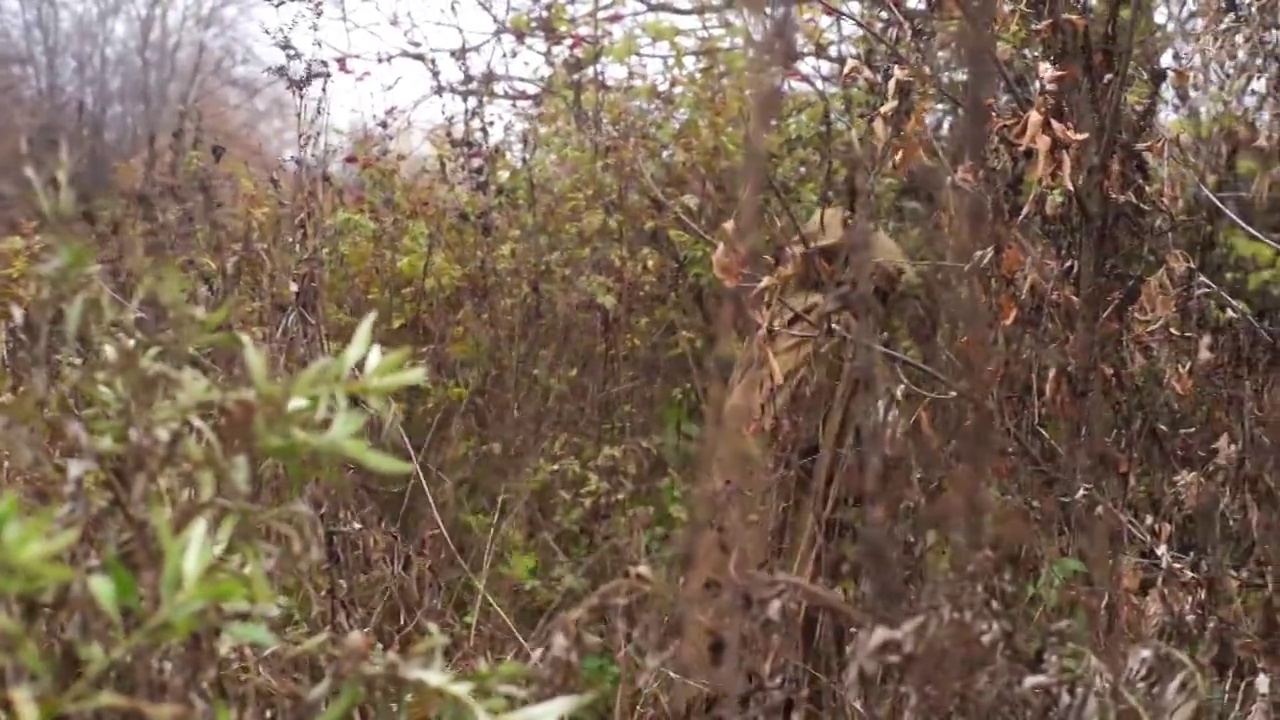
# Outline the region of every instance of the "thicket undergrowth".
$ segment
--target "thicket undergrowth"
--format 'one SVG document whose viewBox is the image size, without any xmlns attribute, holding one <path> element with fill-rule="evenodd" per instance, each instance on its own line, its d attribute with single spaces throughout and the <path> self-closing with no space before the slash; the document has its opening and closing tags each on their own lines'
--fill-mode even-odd
<svg viewBox="0 0 1280 720">
<path fill-rule="evenodd" d="M 1173 36 L 1133 8 L 1066 13 L 997 4 L 978 33 L 962 10 L 885 21 L 822 3 L 769 23 L 762 36 L 826 69 L 807 75 L 739 27 L 686 42 L 665 22 L 619 23 L 623 36 L 579 42 L 569 15 L 510 17 L 508 32 L 573 47 L 583 67 L 551 69 L 518 137 L 455 143 L 413 163 L 373 133 L 333 164 L 267 174 L 181 133 L 163 152 L 168 173 L 122 171 L 110 196 L 80 203 L 66 166 L 27 157 L 32 212 L 0 245 L 0 639 L 1 705 L 15 717 L 739 717 L 791 710 L 811 717 L 1272 717 L 1271 679 L 1280 656 L 1274 569 L 1280 561 L 1277 479 L 1276 216 L 1267 191 L 1277 172 L 1275 111 L 1250 113 L 1250 92 L 1209 91 L 1211 73 L 1161 75 L 1156 44 Z M 739 479 L 718 459 L 742 445 L 768 473 L 760 563 L 681 586 Z M 810 217 L 831 206 L 858 220 L 825 236 L 827 249 L 882 229 L 912 262 L 910 291 L 860 294 L 841 261 L 790 245 Z M 727 615 L 760 634 L 698 664 L 687 651 L 706 583 L 735 590 Z M 747 442 L 724 426 L 725 401 L 752 376 L 789 390 Z M 826 320 L 776 321 L 800 274 Z M 780 366 L 780 339 L 804 330 L 815 344 L 812 363 Z M 866 365 L 858 400 L 840 399 L 855 358 Z M 662 72 L 636 70 L 643 48 L 670 51 Z M 858 431 L 834 441 L 833 408 L 858 416 Z M 1221 201 L 1238 187 L 1253 195 L 1248 219 Z M 719 547 L 734 558 L 749 542 L 727 531 Z M 670 699 L 693 687 L 701 702 L 678 709 Z M 631 69 L 626 81 L 592 72 L 607 64 Z M 1235 67 L 1217 46 L 1205 66 Z"/>
</svg>

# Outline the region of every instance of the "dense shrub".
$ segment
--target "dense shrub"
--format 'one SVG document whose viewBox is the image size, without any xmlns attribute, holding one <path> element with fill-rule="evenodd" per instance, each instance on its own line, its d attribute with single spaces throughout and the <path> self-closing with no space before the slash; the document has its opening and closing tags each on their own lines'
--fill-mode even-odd
<svg viewBox="0 0 1280 720">
<path fill-rule="evenodd" d="M 1254 90 L 1209 91 L 1211 74 L 1161 76 L 1157 49 L 1184 41 L 1182 29 L 1116 8 L 1060 16 L 1041 6 L 987 8 L 992 35 L 970 31 L 958 7 L 918 16 L 819 4 L 758 31 L 678 28 L 658 13 L 576 24 L 564 6 L 509 16 L 506 35 L 577 59 L 540 72 L 538 100 L 506 109 L 520 125 L 505 137 L 467 130 L 414 159 L 376 128 L 332 160 L 306 157 L 273 173 L 187 132 L 89 205 L 76 199 L 64 166 L 30 168 L 32 211 L 0 245 L 0 301 L 6 312 L 0 373 L 0 647 L 9 712 L 24 718 L 83 716 L 408 717 L 604 717 L 731 716 L 796 709 L 826 717 L 893 716 L 1266 717 L 1275 651 L 1275 452 L 1274 211 L 1265 201 L 1275 170 L 1273 114 L 1245 118 Z M 1275 42 L 1214 15 L 1216 33 L 1245 33 L 1249 54 L 1204 50 L 1205 67 L 1248 72 Z M 876 228 L 911 260 L 910 281 L 885 283 L 862 242 Z M 483 116 L 500 93 L 471 73 L 455 91 Z M 324 101 L 310 62 L 292 85 L 302 99 Z M 844 208 L 851 224 L 803 228 L 821 208 Z M 750 403 L 752 433 L 731 424 Z"/>
</svg>

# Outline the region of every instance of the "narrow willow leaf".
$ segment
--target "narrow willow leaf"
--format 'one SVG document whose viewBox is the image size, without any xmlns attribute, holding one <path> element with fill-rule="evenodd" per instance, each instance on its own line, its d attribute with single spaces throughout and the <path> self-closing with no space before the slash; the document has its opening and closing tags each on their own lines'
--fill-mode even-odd
<svg viewBox="0 0 1280 720">
<path fill-rule="evenodd" d="M 188 527 L 187 534 L 187 540 L 182 558 L 181 571 L 181 588 L 190 589 L 202 576 L 212 558 L 212 550 L 209 538 L 209 520 L 203 515 L 195 518 Z"/>
<path fill-rule="evenodd" d="M 235 621 L 227 624 L 222 631 L 225 636 L 234 643 L 242 645 L 250 645 L 265 648 L 276 646 L 279 642 L 275 634 L 264 624 L 260 622 L 253 622 Z"/>
<path fill-rule="evenodd" d="M 112 620 L 118 626 L 122 625 L 119 596 L 115 582 L 111 576 L 100 573 L 94 573 L 89 576 L 86 581 L 87 588 L 97 604 Z"/>
<path fill-rule="evenodd" d="M 551 699 L 506 713 L 499 716 L 499 720 L 560 720 L 584 708 L 591 703 L 594 698 L 586 694 L 568 695 Z"/>
<path fill-rule="evenodd" d="M 347 439 L 338 443 L 343 455 L 367 469 L 380 474 L 391 475 L 402 475 L 410 473 L 414 465 L 389 454 L 373 448 L 363 441 L 355 439 Z"/>
<path fill-rule="evenodd" d="M 350 342 L 343 351 L 340 357 L 342 373 L 342 377 L 347 377 L 369 350 L 372 343 L 373 327 L 378 314 L 374 311 L 365 315 L 356 329 Z"/>
<path fill-rule="evenodd" d="M 349 683 L 344 686 L 340 695 L 330 703 L 318 720 L 339 720 L 349 717 L 351 712 L 364 696 L 364 690 L 353 683 Z"/>
<path fill-rule="evenodd" d="M 242 344 L 242 355 L 246 370 L 254 387 L 260 389 L 266 387 L 269 382 L 269 375 L 267 359 L 251 338 L 241 332 L 239 336 Z"/>
<path fill-rule="evenodd" d="M 361 387 L 365 392 L 383 394 L 388 394 L 409 387 L 421 386 L 426 382 L 427 376 L 426 369 L 422 367 L 411 367 L 386 374 L 374 376 L 366 379 L 361 383 Z"/>
</svg>

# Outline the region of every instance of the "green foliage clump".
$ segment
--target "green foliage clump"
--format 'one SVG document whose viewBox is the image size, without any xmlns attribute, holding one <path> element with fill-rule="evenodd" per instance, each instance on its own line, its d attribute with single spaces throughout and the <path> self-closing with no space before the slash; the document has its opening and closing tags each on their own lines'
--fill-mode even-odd
<svg viewBox="0 0 1280 720">
<path fill-rule="evenodd" d="M 242 716 L 253 693 L 268 692 L 311 708 L 314 717 L 343 718 L 357 705 L 407 708 L 425 698 L 460 717 L 556 717 L 584 700 L 569 696 L 530 706 L 509 671 L 466 678 L 447 667 L 437 628 L 403 652 L 390 651 L 362 629 L 336 634 L 321 621 L 318 602 L 333 589 L 316 584 L 327 561 L 322 528 L 311 498 L 345 482 L 352 470 L 403 476 L 415 466 L 369 441 L 368 421 L 394 422 L 394 395 L 427 383 L 427 373 L 406 348 L 387 350 L 374 341 L 376 313 L 365 314 L 340 352 L 318 357 L 298 372 L 286 372 L 247 334 L 224 329 L 230 306 L 210 310 L 187 302 L 182 278 L 165 272 L 141 284 L 130 301 L 111 291 L 91 251 L 73 240 L 59 239 L 24 274 L 23 320 L 9 325 L 9 351 L 0 372 L 0 457 L 5 478 L 0 507 L 0 665 L 7 680 L 8 710 L 23 720 L 123 712 L 166 718 L 210 710 L 220 717 Z M 271 689 L 278 675 L 297 690 Z"/>
</svg>

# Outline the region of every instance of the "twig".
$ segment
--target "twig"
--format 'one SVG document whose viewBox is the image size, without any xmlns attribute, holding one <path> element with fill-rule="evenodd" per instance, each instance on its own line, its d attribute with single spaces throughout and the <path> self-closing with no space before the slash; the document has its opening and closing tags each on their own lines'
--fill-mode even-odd
<svg viewBox="0 0 1280 720">
<path fill-rule="evenodd" d="M 1209 279 L 1201 270 L 1192 266 L 1195 270 L 1197 279 L 1215 292 L 1237 312 L 1246 319 L 1270 342 L 1274 345 L 1275 339 L 1271 332 L 1261 325 L 1255 317 L 1242 305 Z"/>
<path fill-rule="evenodd" d="M 453 541 L 442 518 L 421 466 L 413 452 L 413 446 L 403 428 L 399 427 L 398 432 L 405 447 L 414 458 L 413 463 L 415 474 L 426 496 L 433 517 L 445 542 L 464 571 L 480 593 L 490 604 L 499 616 L 503 620 L 527 654 L 532 656 L 533 650 L 507 614 L 486 589 L 484 585 L 470 568 Z"/>
<path fill-rule="evenodd" d="M 640 162 L 635 165 L 654 198 L 671 210 L 682 223 L 695 235 L 712 247 L 717 244 L 698 224 L 686 216 L 676 204 L 666 198 L 658 187 L 646 168 Z"/>
<path fill-rule="evenodd" d="M 499 520 L 501 516 L 502 504 L 506 494 L 501 494 L 498 498 L 491 524 L 489 535 L 487 539 L 482 562 L 481 592 L 477 594 L 476 600 L 472 614 L 472 621 L 469 633 L 469 642 L 474 643 L 475 635 L 479 622 L 484 591 L 484 584 L 490 570 L 493 555 L 495 534 L 499 526 Z"/>
<path fill-rule="evenodd" d="M 1219 200 L 1212 191 L 1207 188 L 1199 178 L 1194 178 L 1197 185 L 1207 198 L 1244 231 L 1260 242 L 1261 242 L 1280 253 L 1280 244 L 1268 238 L 1245 222 Z"/>
</svg>

